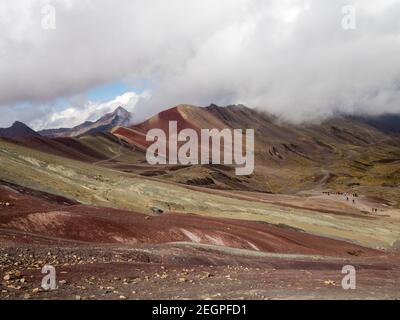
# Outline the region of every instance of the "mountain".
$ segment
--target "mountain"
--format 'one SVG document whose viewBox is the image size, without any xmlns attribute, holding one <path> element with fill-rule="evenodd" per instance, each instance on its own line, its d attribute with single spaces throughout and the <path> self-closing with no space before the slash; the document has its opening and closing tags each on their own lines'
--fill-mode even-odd
<svg viewBox="0 0 400 320">
<path fill-rule="evenodd" d="M 125 138 L 132 143 L 145 148 L 149 143 L 144 140 L 146 132 L 153 128 L 161 129 L 168 134 L 169 121 L 177 121 L 178 131 L 188 128 L 195 129 L 198 133 L 202 129 L 210 129 L 215 128 L 219 130 L 226 129 L 255 129 L 256 143 L 256 154 L 264 160 L 269 159 L 280 162 L 286 162 L 296 159 L 308 160 L 323 159 L 327 156 L 332 155 L 332 145 L 344 145 L 365 146 L 392 138 L 384 132 L 364 122 L 348 117 L 342 116 L 326 120 L 321 123 L 313 124 L 294 125 L 283 121 L 267 113 L 248 108 L 242 105 L 236 105 L 224 107 L 213 105 L 206 107 L 198 107 L 187 105 L 181 105 L 164 111 L 139 124 L 128 127 L 120 127 L 113 130 L 114 134 Z"/>
<path fill-rule="evenodd" d="M 38 132 L 43 136 L 50 137 L 78 137 L 83 135 L 96 133 L 99 132 L 106 132 L 117 126 L 125 126 L 130 124 L 131 120 L 131 114 L 127 110 L 120 106 L 113 112 L 106 114 L 96 121 L 95 122 L 87 121 L 79 125 L 72 128 L 49 129 Z"/>
<path fill-rule="evenodd" d="M 371 126 L 380 130 L 387 133 L 392 133 L 399 134 L 400 132 L 400 115 L 398 114 L 383 114 L 385 115 L 375 116 L 361 116 L 355 117 L 353 118 L 363 122 L 364 122 Z"/>
<path fill-rule="evenodd" d="M 98 132 L 71 137 L 42 137 L 21 122 L 0 131 L 6 138 L 0 139 L 0 262 L 4 271 L 1 299 L 69 299 L 72 295 L 102 298 L 98 285 L 113 286 L 119 294 L 108 297 L 118 299 L 178 298 L 187 299 L 227 298 L 258 299 L 273 292 L 279 298 L 294 297 L 293 287 L 298 287 L 295 298 L 320 298 L 337 299 L 342 294 L 338 288 L 316 290 L 323 286 L 322 279 L 339 279 L 340 264 L 356 265 L 367 271 L 360 274 L 364 283 L 371 283 L 353 298 L 366 299 L 394 299 L 399 297 L 398 281 L 400 272 L 400 138 L 353 117 L 339 116 L 319 123 L 298 125 L 287 123 L 272 115 L 239 105 L 224 107 L 213 105 L 203 108 L 187 105 L 181 105 L 164 111 L 137 125 L 129 125 L 127 113 L 120 109 L 99 119 L 96 123 L 85 123 L 73 129 L 64 129 L 70 134 L 100 130 L 116 125 L 110 132 Z M 255 172 L 246 176 L 237 176 L 233 167 L 226 165 L 151 165 L 146 160 L 146 135 L 149 129 L 161 128 L 167 131 L 170 120 L 178 121 L 178 129 L 255 129 Z M 33 274 L 32 266 L 42 264 L 47 261 L 67 266 L 63 284 L 56 290 L 36 292 L 36 281 L 23 282 L 21 276 Z M 88 278 L 95 279 L 95 285 L 87 286 Z M 126 284 L 121 278 L 139 280 Z M 153 285 L 149 291 L 147 276 Z M 17 290 L 7 290 L 19 284 Z M 119 277 L 110 280 L 112 274 Z"/>
<path fill-rule="evenodd" d="M 58 129 L 47 129 L 39 131 L 39 133 L 43 136 L 52 138 L 59 137 L 68 136 L 69 132 L 70 132 L 71 128 L 60 128 Z"/>
<path fill-rule="evenodd" d="M 40 137 L 40 134 L 39 134 L 22 122 L 16 121 L 11 127 L 7 128 L 0 128 L 0 137 L 13 139 L 17 138 L 28 137 Z"/>
<path fill-rule="evenodd" d="M 23 123 L 17 121 L 9 128 L 0 129 L 0 138 L 6 138 L 11 140 L 15 144 L 33 149 L 50 154 L 91 163 L 105 161 L 121 153 L 121 159 L 132 159 L 132 155 L 128 151 L 132 148 L 119 140 L 113 135 L 107 132 L 115 126 L 123 124 L 129 124 L 130 118 L 130 113 L 120 106 L 113 112 L 105 115 L 95 122 L 87 122 L 71 129 L 66 128 L 41 131 L 42 135 L 36 132 Z"/>
<path fill-rule="evenodd" d="M 341 190 L 355 189 L 365 186 L 373 194 L 382 195 L 389 192 L 388 198 L 398 197 L 386 185 L 400 185 L 397 163 L 400 163 L 400 143 L 398 138 L 363 121 L 347 116 L 339 116 L 317 123 L 295 125 L 284 121 L 272 115 L 240 105 L 221 107 L 214 105 L 199 107 L 187 105 L 181 105 L 166 110 L 137 125 L 126 127 L 117 127 L 112 130 L 113 134 L 144 151 L 152 142 L 146 142 L 146 134 L 150 129 L 157 128 L 162 129 L 168 134 L 168 121 L 178 121 L 178 131 L 189 127 L 199 132 L 202 129 L 255 129 L 255 172 L 249 177 L 236 177 L 231 166 L 213 165 L 184 166 L 180 167 L 167 166 L 164 170 L 157 169 L 145 174 L 186 184 L 226 189 L 253 190 L 268 192 L 290 193 L 319 187 Z"/>
<path fill-rule="evenodd" d="M 122 108 L 118 108 L 113 112 L 105 115 L 95 122 L 86 122 L 71 129 L 62 129 L 44 132 L 48 137 L 42 137 L 17 123 L 14 129 L 5 129 L 18 143 L 44 152 L 88 162 L 93 162 L 122 171 L 188 185 L 217 189 L 266 192 L 273 193 L 294 193 L 305 190 L 326 189 L 341 191 L 349 189 L 388 199 L 399 199 L 394 187 L 400 186 L 400 139 L 397 135 L 369 124 L 363 119 L 342 115 L 317 123 L 295 125 L 284 121 L 270 114 L 241 105 L 199 107 L 188 105 L 180 105 L 161 112 L 138 125 L 130 125 L 130 113 Z M 198 132 L 202 129 L 255 129 L 255 171 L 249 176 L 235 176 L 235 167 L 227 165 L 167 165 L 151 166 L 146 161 L 146 149 L 152 142 L 146 141 L 146 134 L 151 129 L 162 129 L 168 134 L 169 121 L 177 121 L 179 130 L 190 128 Z M 18 136 L 29 135 L 15 139 L 15 132 L 20 132 Z"/>
<path fill-rule="evenodd" d="M 368 299 L 395 299 L 399 297 L 398 281 L 400 272 L 400 145 L 397 137 L 357 119 L 340 115 L 317 124 L 293 125 L 268 114 L 239 105 L 224 107 L 213 105 L 204 108 L 181 105 L 155 115 L 142 123 L 132 126 L 125 120 L 128 115 L 121 108 L 93 123 L 81 124 L 75 131 L 98 130 L 116 125 L 110 132 L 98 132 L 71 137 L 44 138 L 19 121 L 10 128 L 0 130 L 6 138 L 0 139 L 0 259 L 3 277 L 1 299 L 70 299 L 71 295 L 102 298 L 104 286 L 112 286 L 117 294 L 108 297 L 118 299 L 211 299 L 215 297 L 230 299 L 257 299 L 274 294 L 279 298 L 321 298 L 334 299 L 342 297 L 342 291 L 324 285 L 339 277 L 341 263 L 360 266 L 365 272 L 356 275 L 368 286 L 351 298 Z M 170 120 L 177 120 L 179 129 L 255 129 L 255 172 L 247 176 L 236 176 L 232 167 L 225 165 L 150 165 L 146 160 L 146 134 L 149 129 L 161 128 L 167 131 Z M 66 267 L 58 289 L 37 292 L 35 280 L 27 277 L 35 272 L 32 268 L 47 262 Z M 94 279 L 94 284 L 89 287 L 87 279 Z M 32 281 L 22 281 L 22 275 Z M 125 282 L 121 278 L 137 280 Z"/>
</svg>

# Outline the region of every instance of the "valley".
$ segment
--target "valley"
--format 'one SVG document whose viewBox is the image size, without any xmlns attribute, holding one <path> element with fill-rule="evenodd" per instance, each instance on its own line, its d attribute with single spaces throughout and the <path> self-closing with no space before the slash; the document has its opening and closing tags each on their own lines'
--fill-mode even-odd
<svg viewBox="0 0 400 320">
<path fill-rule="evenodd" d="M 385 133 L 365 124 L 346 119 L 330 120 L 330 130 L 324 123 L 318 128 L 311 126 L 301 128 L 287 125 L 243 106 L 199 108 L 185 105 L 167 110 L 141 124 L 130 126 L 117 126 L 108 131 L 84 133 L 80 136 L 53 137 L 31 134 L 25 127 L 22 134 L 4 135 L 0 142 L 0 229 L 2 281 L 0 295 L 7 299 L 23 298 L 102 299 L 199 299 L 344 298 L 398 298 L 400 274 L 400 217 L 398 188 L 400 149 L 397 136 Z M 166 128 L 169 120 L 177 121 L 179 129 L 190 128 L 198 132 L 203 128 L 255 128 L 255 172 L 250 176 L 236 176 L 232 165 L 151 165 L 146 162 L 145 152 L 148 145 L 143 137 L 150 128 Z M 40 268 L 46 263 L 54 265 L 59 273 L 59 289 L 49 292 L 40 289 Z M 360 290 L 345 292 L 340 286 L 341 268 L 347 264 L 355 265 L 359 272 Z M 256 280 L 256 274 L 262 274 L 261 281 Z"/>
</svg>

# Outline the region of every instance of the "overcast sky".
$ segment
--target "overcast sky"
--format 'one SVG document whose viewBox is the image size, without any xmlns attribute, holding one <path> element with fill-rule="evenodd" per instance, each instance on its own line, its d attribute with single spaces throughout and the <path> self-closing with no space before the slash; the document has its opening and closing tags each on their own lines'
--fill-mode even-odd
<svg viewBox="0 0 400 320">
<path fill-rule="evenodd" d="M 392 0 L 184 0 L 0 0 L 0 126 L 6 126 L 17 120 L 25 121 L 37 129 L 73 125 L 112 109 L 117 104 L 124 105 L 135 114 L 137 121 L 169 107 L 182 103 L 204 106 L 214 103 L 221 105 L 240 103 L 272 112 L 294 121 L 312 120 L 331 115 L 336 112 L 367 113 L 400 112 L 400 1 Z M 343 6 L 351 4 L 356 8 L 356 29 L 345 30 L 342 26 Z M 48 11 L 42 11 L 46 4 L 52 4 L 56 11 L 56 30 L 43 29 L 42 23 Z"/>
</svg>

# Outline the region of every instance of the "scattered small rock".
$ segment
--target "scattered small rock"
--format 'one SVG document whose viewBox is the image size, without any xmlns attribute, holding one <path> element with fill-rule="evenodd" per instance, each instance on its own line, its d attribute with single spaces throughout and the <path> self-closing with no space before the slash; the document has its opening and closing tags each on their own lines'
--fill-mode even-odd
<svg viewBox="0 0 400 320">
<path fill-rule="evenodd" d="M 323 284 L 328 285 L 333 285 L 334 286 L 335 285 L 335 281 L 331 280 L 327 280 L 323 282 L 325 283 Z"/>
<path fill-rule="evenodd" d="M 152 207 L 151 210 L 153 213 L 158 214 L 162 214 L 165 212 L 161 209 L 156 207 Z"/>
</svg>

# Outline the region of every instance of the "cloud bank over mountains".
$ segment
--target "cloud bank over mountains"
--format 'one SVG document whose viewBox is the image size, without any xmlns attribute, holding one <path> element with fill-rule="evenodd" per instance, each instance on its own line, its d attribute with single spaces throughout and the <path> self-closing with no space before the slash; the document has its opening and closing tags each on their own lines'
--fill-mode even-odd
<svg viewBox="0 0 400 320">
<path fill-rule="evenodd" d="M 4 123 L 16 117 L 39 127 L 73 124 L 106 110 L 108 104 L 84 101 L 75 102 L 74 98 L 97 86 L 114 81 L 124 81 L 134 88 L 144 81 L 147 85 L 145 99 L 140 99 L 141 92 L 131 93 L 128 104 L 139 121 L 170 106 L 182 103 L 205 105 L 212 103 L 223 105 L 240 103 L 272 112 L 292 121 L 313 120 L 340 112 L 377 114 L 387 112 L 400 112 L 400 2 L 392 0 L 337 0 L 168 0 L 119 0 L 118 4 L 109 0 L 15 0 L 0 2 L 0 104 Z M 346 5 L 354 5 L 356 9 L 356 30 L 344 30 L 341 24 L 343 17 L 342 8 Z M 43 8 L 48 3 L 56 8 L 56 30 L 42 29 Z M 54 108 L 54 101 L 61 98 L 70 99 L 70 105 Z"/>
</svg>

